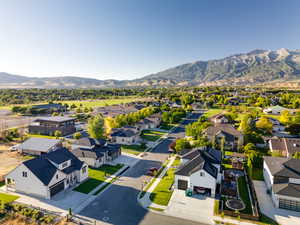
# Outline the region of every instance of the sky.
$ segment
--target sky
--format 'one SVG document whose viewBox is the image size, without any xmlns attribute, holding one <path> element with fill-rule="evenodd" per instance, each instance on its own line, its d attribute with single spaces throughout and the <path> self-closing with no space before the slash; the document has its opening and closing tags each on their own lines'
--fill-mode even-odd
<svg viewBox="0 0 300 225">
<path fill-rule="evenodd" d="M 281 48 L 300 49 L 300 0 L 294 0 L 154 0 L 0 0 L 0 71 L 21 75 L 44 77 L 59 76 L 77 76 L 101 79 L 132 79 L 155 73 L 185 63 L 201 60 L 215 59 L 256 49 L 266 49 L 275 50 Z"/>
</svg>

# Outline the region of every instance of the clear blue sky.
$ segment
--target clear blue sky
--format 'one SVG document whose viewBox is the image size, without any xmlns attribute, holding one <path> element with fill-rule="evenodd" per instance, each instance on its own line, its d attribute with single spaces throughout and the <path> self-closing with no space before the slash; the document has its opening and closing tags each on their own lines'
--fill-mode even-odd
<svg viewBox="0 0 300 225">
<path fill-rule="evenodd" d="M 39 76 L 51 76 L 70 75 L 90 77 L 101 79 L 132 79 L 160 71 L 183 63 L 224 57 L 232 54 L 250 51 L 258 48 L 275 50 L 279 48 L 300 49 L 300 0 L 176 0 L 27 0 L 0 0 L 0 71 L 24 75 Z"/>
</svg>

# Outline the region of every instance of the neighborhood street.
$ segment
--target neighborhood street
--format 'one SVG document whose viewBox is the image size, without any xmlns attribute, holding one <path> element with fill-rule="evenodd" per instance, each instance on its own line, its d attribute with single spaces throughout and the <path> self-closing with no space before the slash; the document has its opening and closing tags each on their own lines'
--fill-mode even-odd
<svg viewBox="0 0 300 225">
<path fill-rule="evenodd" d="M 142 160 L 141 160 L 134 166 L 121 176 L 122 177 L 113 184 L 89 205 L 79 213 L 81 216 L 88 217 L 93 220 L 97 220 L 99 224 L 132 225 L 184 225 L 195 225 L 200 223 L 198 223 L 151 212 L 141 207 L 137 201 L 137 197 L 141 189 L 144 182 L 150 180 L 150 177 L 145 175 L 150 167 L 159 166 L 168 158 L 168 146 L 174 139 L 184 136 L 184 126 L 192 122 L 196 121 L 201 114 L 197 113 L 193 113 L 189 118 L 184 120 L 179 127 L 177 127 L 169 134 L 167 138 L 154 148 L 152 152 L 146 153 Z"/>
</svg>

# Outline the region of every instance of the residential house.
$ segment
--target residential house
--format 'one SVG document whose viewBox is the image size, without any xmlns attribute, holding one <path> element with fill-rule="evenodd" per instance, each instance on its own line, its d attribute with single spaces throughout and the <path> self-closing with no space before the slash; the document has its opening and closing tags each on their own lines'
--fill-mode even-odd
<svg viewBox="0 0 300 225">
<path fill-rule="evenodd" d="M 214 124 L 214 125 L 207 128 L 204 132 L 204 133 L 210 141 L 219 145 L 223 144 L 222 143 L 222 138 L 224 141 L 225 149 L 228 149 L 235 150 L 239 148 L 243 145 L 244 141 L 244 137 L 242 133 L 229 124 Z"/>
<path fill-rule="evenodd" d="M 48 153 L 62 147 L 62 140 L 60 139 L 56 139 L 40 138 L 32 137 L 23 142 L 22 144 L 18 145 L 17 149 L 19 153 L 21 153 L 33 155 L 41 155 L 47 153 Z"/>
<path fill-rule="evenodd" d="M 53 117 L 43 117 L 36 119 L 33 123 L 29 125 L 28 130 L 29 128 L 29 133 L 34 134 L 50 135 L 54 136 L 55 131 L 60 131 L 62 134 L 62 136 L 68 135 L 73 133 L 76 132 L 75 124 L 75 120 L 74 118 L 66 117 L 57 116 Z"/>
<path fill-rule="evenodd" d="M 221 182 L 221 175 L 220 171 L 221 159 L 221 152 L 217 150 L 211 149 L 204 149 L 202 150 L 196 149 L 189 152 L 181 157 L 181 161 L 182 163 L 176 171 L 175 174 L 175 180 L 174 185 L 176 189 L 185 190 L 191 190 L 195 193 L 206 193 L 214 197 L 216 192 L 216 188 L 217 184 Z"/>
<path fill-rule="evenodd" d="M 300 159 L 264 156 L 264 165 L 263 170 L 264 180 L 266 184 L 267 188 L 271 195 L 272 200 L 275 207 L 285 209 L 296 211 L 300 211 Z"/>
<path fill-rule="evenodd" d="M 274 118 L 270 117 L 268 118 L 269 120 L 273 125 L 272 129 L 274 133 L 275 132 L 281 132 L 285 130 L 285 126 L 278 120 Z"/>
<path fill-rule="evenodd" d="M 221 124 L 228 123 L 229 121 L 227 117 L 222 113 L 218 113 L 220 114 L 217 114 L 209 118 L 210 121 L 216 124 Z"/>
<path fill-rule="evenodd" d="M 72 153 L 82 161 L 83 161 L 88 165 L 95 168 L 99 167 L 104 164 L 109 163 L 121 155 L 121 146 L 117 144 L 108 144 L 104 139 L 82 138 L 80 139 L 75 141 L 72 145 Z"/>
<path fill-rule="evenodd" d="M 125 126 L 127 127 L 117 128 L 113 128 L 110 135 L 111 141 L 114 143 L 128 145 L 135 144 L 139 143 L 141 139 L 140 136 L 140 131 L 137 130 L 137 128 L 129 126 Z"/>
<path fill-rule="evenodd" d="M 288 109 L 278 105 L 274 106 L 272 106 L 263 110 L 264 113 L 267 114 L 279 115 L 282 111 L 287 110 L 288 110 Z"/>
<path fill-rule="evenodd" d="M 269 148 L 271 152 L 275 152 L 279 153 L 283 156 L 288 157 L 292 157 L 296 152 L 300 152 L 300 138 L 273 138 L 269 140 Z"/>
<path fill-rule="evenodd" d="M 7 190 L 14 191 L 48 199 L 52 198 L 56 194 L 76 185 L 88 178 L 88 167 L 85 163 L 81 161 L 73 154 L 65 148 L 61 148 L 42 155 L 40 157 L 25 161 L 5 176 L 5 181 Z"/>
</svg>

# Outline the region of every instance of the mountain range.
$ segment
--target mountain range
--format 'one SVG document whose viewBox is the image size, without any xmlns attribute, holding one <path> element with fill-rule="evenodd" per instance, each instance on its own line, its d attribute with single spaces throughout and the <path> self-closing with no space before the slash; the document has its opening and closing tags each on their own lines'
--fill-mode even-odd
<svg viewBox="0 0 300 225">
<path fill-rule="evenodd" d="M 68 76 L 40 78 L 36 77 L 29 77 L 9 74 L 4 72 L 0 73 L 0 88 L 96 88 L 119 87 L 146 87 L 191 86 L 222 85 L 259 85 L 282 86 L 296 86 L 300 87 L 300 50 L 289 50 L 283 48 L 275 51 L 265 50 L 255 50 L 248 53 L 236 54 L 225 58 L 205 61 L 199 61 L 184 64 L 153 74 L 134 80 L 102 80 L 87 78 Z"/>
</svg>

